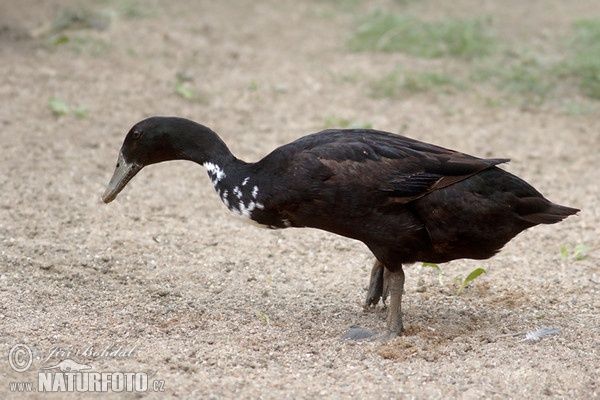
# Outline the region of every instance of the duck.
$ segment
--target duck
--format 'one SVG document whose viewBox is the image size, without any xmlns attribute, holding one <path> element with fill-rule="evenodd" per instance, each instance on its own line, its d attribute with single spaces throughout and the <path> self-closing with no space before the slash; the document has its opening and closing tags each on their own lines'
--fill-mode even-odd
<svg viewBox="0 0 600 400">
<path fill-rule="evenodd" d="M 397 134 L 371 129 L 330 129 L 307 135 L 277 148 L 257 162 L 245 162 L 235 157 L 221 138 L 209 127 L 185 118 L 154 116 L 138 122 L 128 131 L 118 154 L 116 167 L 101 200 L 109 204 L 145 166 L 173 160 L 188 160 L 204 166 L 216 192 L 226 207 L 234 214 L 267 229 L 315 228 L 362 242 L 376 258 L 370 274 L 365 307 L 372 307 L 389 298 L 386 328 L 380 333 L 357 334 L 361 336 L 376 336 L 388 340 L 400 335 L 404 327 L 401 306 L 405 281 L 404 266 L 415 262 L 442 263 L 457 259 L 487 259 L 495 255 L 504 245 L 521 232 L 536 225 L 557 223 L 581 210 L 551 202 L 524 180 L 498 167 L 510 160 L 505 158 L 480 158 Z"/>
</svg>

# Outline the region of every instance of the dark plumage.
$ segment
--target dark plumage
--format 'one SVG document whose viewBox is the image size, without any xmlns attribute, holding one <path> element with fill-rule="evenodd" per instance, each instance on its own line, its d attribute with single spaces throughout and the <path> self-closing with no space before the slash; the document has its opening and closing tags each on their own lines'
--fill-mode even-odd
<svg viewBox="0 0 600 400">
<path fill-rule="evenodd" d="M 190 160 L 205 166 L 219 196 L 231 211 L 271 228 L 313 227 L 362 241 L 373 253 L 377 260 L 372 271 L 367 303 L 372 306 L 389 293 L 390 307 L 387 328 L 388 336 L 396 336 L 402 329 L 401 300 L 404 282 L 403 264 L 418 261 L 440 263 L 460 258 L 486 259 L 492 256 L 521 231 L 538 224 L 556 223 L 580 210 L 551 203 L 527 182 L 495 166 L 508 159 L 482 159 L 390 133 L 365 129 L 328 130 L 306 136 L 278 148 L 257 163 L 246 163 L 234 157 L 216 133 L 204 126 L 182 118 L 154 117 L 137 123 L 127 134 L 120 152 L 116 170 L 103 197 L 104 202 L 111 202 L 134 175 L 146 165 L 177 159 Z"/>
</svg>

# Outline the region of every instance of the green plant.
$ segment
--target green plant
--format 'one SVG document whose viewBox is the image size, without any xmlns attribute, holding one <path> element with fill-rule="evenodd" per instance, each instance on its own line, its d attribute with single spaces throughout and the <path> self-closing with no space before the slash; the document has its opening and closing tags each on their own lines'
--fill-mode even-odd
<svg viewBox="0 0 600 400">
<path fill-rule="evenodd" d="M 63 100 L 55 97 L 48 98 L 47 105 L 48 109 L 56 116 L 63 116 L 72 113 L 79 118 L 87 118 L 88 116 L 86 108 L 83 106 L 72 106 Z"/>
<path fill-rule="evenodd" d="M 176 93 L 181 97 L 187 100 L 193 100 L 196 96 L 196 94 L 194 90 L 186 85 L 184 82 L 180 81 L 176 81 L 174 87 Z"/>
<path fill-rule="evenodd" d="M 474 270 L 466 277 L 462 282 L 456 293 L 456 295 L 460 295 L 466 286 L 471 282 L 481 275 L 486 273 L 485 269 L 480 268 L 478 268 Z"/>
<path fill-rule="evenodd" d="M 194 102 L 204 103 L 208 103 L 208 97 L 194 88 L 187 82 L 180 79 L 176 79 L 174 86 L 174 90 L 177 95 L 186 100 Z"/>
<path fill-rule="evenodd" d="M 66 102 L 60 99 L 53 97 L 48 100 L 47 105 L 50 110 L 54 115 L 59 116 L 65 115 L 69 113 L 71 108 Z"/>
<path fill-rule="evenodd" d="M 107 13 L 83 7 L 76 9 L 67 9 L 62 11 L 56 15 L 51 24 L 51 31 L 55 33 L 60 33 L 69 30 L 71 31 L 88 29 L 103 30 L 107 29 L 110 25 L 112 21 L 110 15 Z"/>
<path fill-rule="evenodd" d="M 594 113 L 595 109 L 592 105 L 575 101 L 568 101 L 562 104 L 561 109 L 562 113 L 571 116 L 576 116 Z"/>
<path fill-rule="evenodd" d="M 341 128 L 364 129 L 368 129 L 372 128 L 372 123 L 367 121 L 358 121 L 336 116 L 327 116 L 322 127 L 326 129 L 331 128 Z"/>
<path fill-rule="evenodd" d="M 468 59 L 490 55 L 494 52 L 497 41 L 486 25 L 486 21 L 478 20 L 445 19 L 435 22 L 427 22 L 412 16 L 389 14 L 378 12 L 365 18 L 359 25 L 355 33 L 348 44 L 352 51 L 368 51 L 401 52 L 425 58 L 434 58 L 447 56 Z"/>
<path fill-rule="evenodd" d="M 50 38 L 47 42 L 47 44 L 51 47 L 57 47 L 61 45 L 66 44 L 70 42 L 70 39 L 68 35 L 64 34 L 60 34 Z"/>
<path fill-rule="evenodd" d="M 270 325 L 271 323 L 269 316 L 262 312 L 258 311 L 255 314 L 256 316 L 262 320 L 263 320 L 266 325 Z"/>
<path fill-rule="evenodd" d="M 540 55 L 524 51 L 515 53 L 511 51 L 500 58 L 495 57 L 473 65 L 468 75 L 471 81 L 478 84 L 489 84 L 503 93 L 503 100 L 509 100 L 508 104 L 516 102 L 521 105 L 540 105 L 553 95 L 560 82 L 556 75 L 556 66 Z"/>
<path fill-rule="evenodd" d="M 572 77 L 577 80 L 581 90 L 586 96 L 600 101 L 600 19 L 588 19 L 578 21 L 573 24 L 571 38 L 569 47 L 572 51 L 572 56 L 563 64 L 563 70 L 565 74 Z"/>
<path fill-rule="evenodd" d="M 83 106 L 78 106 L 71 108 L 72 111 L 75 116 L 81 119 L 85 119 L 88 118 L 88 114 L 87 109 Z"/>
<path fill-rule="evenodd" d="M 125 18 L 134 19 L 138 19 L 156 16 L 159 14 L 160 10 L 157 4 L 153 2 L 144 1 L 140 0 L 123 0 L 116 3 L 115 8 L 117 13 L 121 16 Z"/>
<path fill-rule="evenodd" d="M 348 41 L 348 47 L 354 51 L 401 52 L 423 58 L 454 57 L 464 60 L 461 66 L 454 66 L 450 75 L 435 69 L 415 71 L 396 70 L 371 82 L 371 95 L 376 98 L 392 98 L 430 91 L 452 93 L 456 90 L 473 89 L 476 93 L 492 93 L 480 96 L 489 106 L 516 105 L 527 108 L 540 106 L 549 100 L 566 115 L 579 115 L 594 112 L 597 108 L 594 104 L 578 100 L 572 95 L 581 94 L 595 100 L 600 100 L 600 19 L 587 19 L 574 22 L 568 40 L 568 49 L 560 50 L 557 43 L 547 43 L 556 49 L 552 52 L 541 52 L 525 45 L 509 46 L 503 45 L 492 32 L 488 19 L 442 19 L 434 22 L 426 21 L 410 15 L 376 12 L 363 18 Z M 559 50 L 567 54 L 563 60 L 554 56 Z M 486 89 L 480 92 L 475 85 L 489 85 Z"/>
<path fill-rule="evenodd" d="M 456 89 L 463 88 L 463 84 L 449 75 L 432 71 L 404 71 L 396 70 L 376 80 L 371 83 L 371 95 L 376 98 L 388 98 L 401 97 L 407 94 L 412 94 L 433 91 L 445 93 L 449 93 Z"/>
<path fill-rule="evenodd" d="M 535 98 L 541 101 L 546 98 L 551 91 L 555 84 L 550 72 L 541 64 L 539 60 L 533 57 L 528 57 L 524 58 L 520 58 L 515 62 L 507 67 L 505 67 L 499 75 L 499 80 L 496 84 L 502 89 L 514 94 L 522 95 Z"/>
<path fill-rule="evenodd" d="M 46 40 L 45 44 L 48 49 L 53 50 L 63 46 L 72 51 L 81 54 L 85 53 L 97 57 L 102 57 L 114 49 L 114 45 L 106 39 L 97 36 L 95 33 L 86 31 L 77 32 L 61 33 L 50 37 Z"/>
<path fill-rule="evenodd" d="M 477 268 L 467 275 L 467 277 L 463 279 L 461 278 L 456 278 L 461 284 L 459 288 L 457 289 L 456 294 L 457 296 L 460 295 L 465 288 L 469 283 L 473 281 L 482 274 L 487 272 L 481 268 Z M 422 266 L 436 269 L 438 272 L 438 278 L 440 286 L 444 286 L 443 282 L 443 278 L 444 272 L 438 264 L 434 263 L 423 262 Z"/>
<path fill-rule="evenodd" d="M 575 245 L 571 253 L 565 244 L 562 244 L 560 248 L 560 254 L 564 260 L 572 259 L 578 261 L 584 260 L 588 257 L 588 253 L 590 249 L 589 247 L 583 244 L 579 244 Z"/>
<path fill-rule="evenodd" d="M 438 272 L 438 278 L 440 286 L 443 286 L 443 271 L 438 264 L 433 263 L 423 262 L 422 265 L 424 267 L 428 267 L 436 269 Z"/>
</svg>

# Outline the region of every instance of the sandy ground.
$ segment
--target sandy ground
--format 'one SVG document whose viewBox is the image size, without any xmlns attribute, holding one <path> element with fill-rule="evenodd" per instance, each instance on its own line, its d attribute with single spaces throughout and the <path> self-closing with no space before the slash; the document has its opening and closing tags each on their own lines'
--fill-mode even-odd
<svg viewBox="0 0 600 400">
<path fill-rule="evenodd" d="M 132 1 L 87 1 L 87 9 L 102 11 L 98 26 L 67 30 L 70 42 L 51 46 L 50 23 L 67 10 L 79 10 L 78 1 L 25 1 L 0 3 L 0 307 L 0 398 L 81 398 L 82 393 L 13 393 L 9 382 L 31 382 L 38 389 L 38 377 L 48 367 L 67 359 L 91 366 L 93 372 L 147 373 L 150 388 L 139 394 L 107 392 L 100 397 L 195 398 L 493 398 L 599 398 L 600 369 L 600 268 L 598 264 L 600 137 L 598 114 L 566 115 L 549 106 L 527 111 L 513 104 L 487 108 L 471 94 L 420 94 L 397 99 L 374 99 L 368 95 L 368 81 L 398 66 L 438 66 L 447 60 L 422 61 L 400 54 L 350 53 L 345 44 L 355 26 L 356 17 L 372 7 L 402 11 L 402 6 L 423 17 L 494 15 L 499 34 L 522 43 L 565 33 L 573 20 L 600 14 L 598 2 L 531 1 L 483 2 L 470 1 L 374 2 L 367 5 L 338 1 L 155 1 L 141 8 Z M 233 220 L 215 194 L 203 168 L 178 161 L 144 169 L 112 205 L 100 201 L 125 133 L 138 119 L 157 114 L 190 117 L 216 129 L 238 157 L 254 162 L 278 145 L 346 119 L 482 156 L 511 157 L 507 169 L 522 176 L 555 202 L 583 209 L 581 214 L 557 225 L 534 228 L 517 237 L 495 258 L 485 261 L 460 260 L 444 265 L 444 285 L 440 287 L 436 270 L 415 265 L 406 268 L 405 335 L 386 344 L 341 341 L 340 336 L 353 324 L 379 329 L 385 325 L 386 310 L 362 311 L 371 257 L 363 244 L 315 230 L 265 231 Z M 455 279 L 479 267 L 488 271 L 457 297 Z M 54 115 L 46 105 L 52 96 L 86 112 Z M 591 248 L 585 261 L 561 257 L 560 246 L 572 249 L 580 243 Z M 522 340 L 526 333 L 545 326 L 561 330 L 534 343 Z M 179 78 L 197 92 L 192 102 L 174 93 Z M 33 362 L 23 373 L 14 370 L 26 367 L 29 348 Z"/>
</svg>

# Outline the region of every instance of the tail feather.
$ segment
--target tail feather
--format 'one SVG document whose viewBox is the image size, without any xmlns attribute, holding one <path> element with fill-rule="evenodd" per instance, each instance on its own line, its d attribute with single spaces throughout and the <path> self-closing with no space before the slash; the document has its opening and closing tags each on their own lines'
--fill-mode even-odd
<svg viewBox="0 0 600 400">
<path fill-rule="evenodd" d="M 533 224 L 552 224 L 557 223 L 569 216 L 577 213 L 581 210 L 574 208 L 555 204 L 542 197 L 529 197 L 520 199 L 520 202 L 517 209 L 520 218 Z"/>
</svg>

